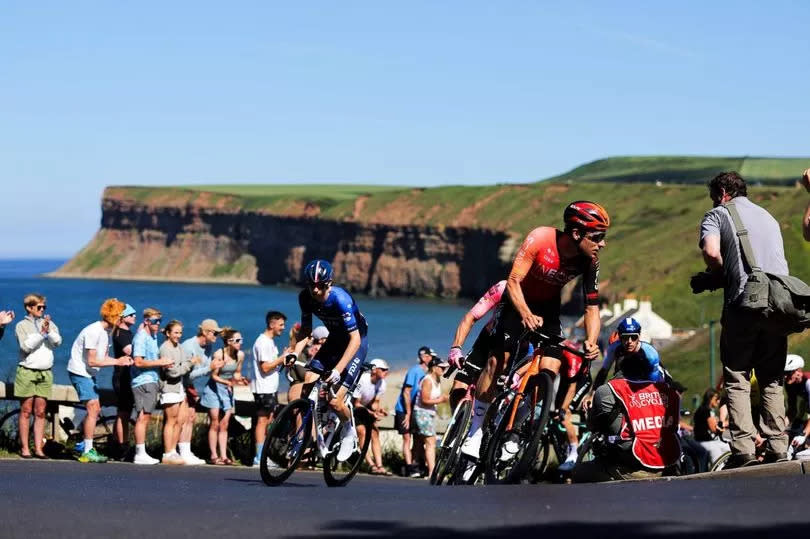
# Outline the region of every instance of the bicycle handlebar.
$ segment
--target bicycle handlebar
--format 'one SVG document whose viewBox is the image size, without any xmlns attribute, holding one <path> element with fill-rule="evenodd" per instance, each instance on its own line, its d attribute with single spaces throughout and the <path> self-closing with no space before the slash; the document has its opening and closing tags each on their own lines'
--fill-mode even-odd
<svg viewBox="0 0 810 539">
<path fill-rule="evenodd" d="M 525 339 L 527 335 L 534 334 L 541 341 L 558 346 L 568 351 L 573 354 L 585 359 L 585 352 L 577 349 L 565 344 L 563 344 L 566 339 L 561 336 L 550 336 L 536 329 L 532 330 L 526 329 L 520 339 L 521 341 Z"/>
</svg>

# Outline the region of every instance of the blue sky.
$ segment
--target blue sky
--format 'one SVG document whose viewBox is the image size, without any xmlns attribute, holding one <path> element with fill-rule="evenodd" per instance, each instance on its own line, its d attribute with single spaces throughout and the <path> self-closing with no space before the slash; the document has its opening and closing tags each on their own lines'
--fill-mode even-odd
<svg viewBox="0 0 810 539">
<path fill-rule="evenodd" d="M 810 4 L 803 2 L 681 2 L 675 3 L 539 2 L 178 2 L 5 2 L 0 5 L 0 205 L 5 222 L 0 257 L 71 255 L 89 240 L 99 225 L 101 192 L 106 185 L 136 184 L 341 182 L 428 185 L 535 181 L 567 170 L 584 162 L 611 155 L 660 154 L 810 156 Z"/>
</svg>

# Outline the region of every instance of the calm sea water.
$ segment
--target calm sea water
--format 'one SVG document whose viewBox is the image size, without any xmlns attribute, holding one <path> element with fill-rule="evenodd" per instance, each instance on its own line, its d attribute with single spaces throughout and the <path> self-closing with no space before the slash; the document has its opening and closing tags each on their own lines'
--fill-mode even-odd
<svg viewBox="0 0 810 539">
<path fill-rule="evenodd" d="M 185 324 L 184 338 L 193 335 L 201 319 L 214 318 L 222 325 L 234 326 L 243 333 L 247 353 L 264 326 L 264 316 L 267 310 L 278 310 L 288 315 L 288 325 L 300 318 L 297 301 L 298 289 L 272 286 L 191 284 L 94 280 L 53 279 L 40 277 L 42 273 L 54 270 L 62 264 L 62 260 L 0 260 L 0 309 L 13 309 L 18 318 L 25 315 L 21 300 L 26 293 L 36 292 L 47 296 L 48 311 L 63 336 L 63 343 L 57 351 L 54 372 L 56 383 L 69 384 L 66 367 L 71 345 L 81 328 L 99 319 L 99 307 L 105 298 L 116 297 L 132 305 L 140 312 L 144 307 L 151 306 L 162 310 L 164 322 L 176 318 Z M 440 301 L 412 298 L 374 298 L 356 295 L 356 299 L 369 324 L 369 358 L 382 357 L 395 369 L 408 367 L 415 362 L 417 349 L 423 345 L 431 346 L 443 356 L 447 353 L 457 324 L 472 302 L 468 300 L 456 301 Z M 18 354 L 12 322 L 0 344 L 0 380 L 13 380 Z M 109 387 L 112 368 L 101 370 L 98 381 L 102 387 Z M 277 343 L 281 349 L 287 341 L 280 338 Z"/>
</svg>

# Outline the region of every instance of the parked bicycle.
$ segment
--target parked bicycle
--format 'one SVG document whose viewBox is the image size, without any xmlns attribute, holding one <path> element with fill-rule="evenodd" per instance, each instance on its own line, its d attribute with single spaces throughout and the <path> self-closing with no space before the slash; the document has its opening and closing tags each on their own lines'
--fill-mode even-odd
<svg viewBox="0 0 810 539">
<path fill-rule="evenodd" d="M 308 397 L 295 400 L 284 407 L 270 427 L 260 456 L 260 471 L 263 481 L 270 486 L 280 485 L 294 472 L 305 455 L 313 454 L 322 461 L 325 483 L 330 486 L 345 486 L 358 472 L 363 462 L 370 443 L 371 436 L 366 436 L 362 444 L 357 445 L 349 458 L 339 462 L 337 455 L 341 445 L 341 434 L 343 429 L 361 422 L 366 428 L 366 433 L 371 432 L 373 418 L 369 415 L 355 416 L 351 402 L 352 388 L 346 393 L 346 404 L 350 411 L 350 422 L 343 421 L 327 403 L 334 395 L 321 378 L 325 370 L 320 361 L 312 360 L 307 369 L 319 376 Z M 362 370 L 366 371 L 370 367 L 363 365 Z"/>
</svg>

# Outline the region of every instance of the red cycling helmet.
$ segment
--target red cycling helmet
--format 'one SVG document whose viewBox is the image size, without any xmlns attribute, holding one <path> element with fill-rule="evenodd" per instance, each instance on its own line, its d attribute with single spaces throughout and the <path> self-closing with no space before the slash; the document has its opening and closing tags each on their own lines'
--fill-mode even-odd
<svg viewBox="0 0 810 539">
<path fill-rule="evenodd" d="M 587 231 L 606 231 L 610 225 L 610 218 L 606 210 L 600 205 L 594 202 L 586 201 L 575 201 L 568 205 L 564 212 L 564 221 L 566 229 L 577 228 L 583 229 Z"/>
</svg>

